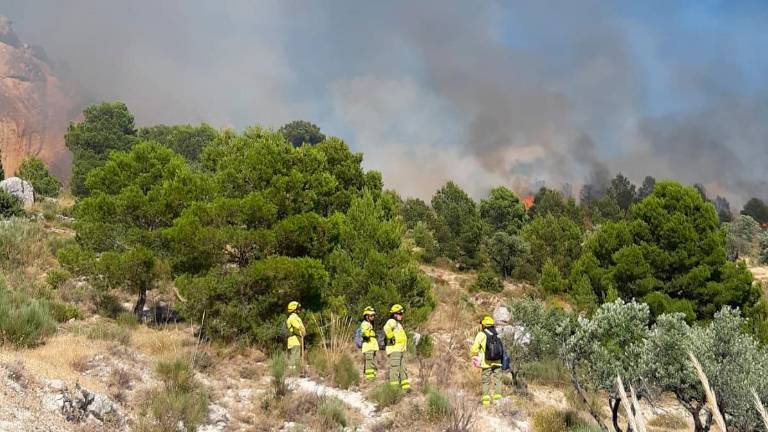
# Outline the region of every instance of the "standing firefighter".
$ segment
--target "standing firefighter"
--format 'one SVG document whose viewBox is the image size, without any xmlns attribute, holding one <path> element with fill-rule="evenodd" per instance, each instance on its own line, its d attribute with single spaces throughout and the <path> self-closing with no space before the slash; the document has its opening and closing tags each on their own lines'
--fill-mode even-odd
<svg viewBox="0 0 768 432">
<path fill-rule="evenodd" d="M 482 330 L 477 335 L 471 348 L 471 354 L 474 358 L 474 363 L 482 369 L 482 406 L 489 406 L 492 399 L 497 402 L 501 397 L 501 380 L 502 362 L 504 354 L 503 344 L 498 336 L 492 316 L 485 316 L 481 321 Z"/>
<path fill-rule="evenodd" d="M 287 309 L 289 316 L 286 321 L 287 330 L 290 335 L 287 340 L 287 347 L 289 354 L 289 370 L 294 374 L 298 369 L 302 354 L 304 338 L 306 331 L 303 322 L 297 313 L 301 310 L 300 302 L 293 301 L 288 304 Z"/>
<path fill-rule="evenodd" d="M 373 307 L 369 306 L 364 309 L 363 314 L 363 319 L 355 336 L 355 340 L 363 355 L 364 365 L 364 373 L 366 381 L 371 381 L 375 380 L 377 372 L 377 368 L 375 360 L 375 355 L 379 348 L 376 334 L 373 325 L 375 319 L 376 313 Z"/>
<path fill-rule="evenodd" d="M 404 309 L 401 305 L 395 304 L 390 308 L 391 317 L 384 326 L 384 331 L 387 342 L 386 351 L 388 359 L 389 369 L 389 382 L 391 386 L 395 387 L 399 385 L 403 390 L 410 390 L 410 385 L 404 363 L 404 357 L 407 347 L 407 336 L 402 324 Z"/>
</svg>

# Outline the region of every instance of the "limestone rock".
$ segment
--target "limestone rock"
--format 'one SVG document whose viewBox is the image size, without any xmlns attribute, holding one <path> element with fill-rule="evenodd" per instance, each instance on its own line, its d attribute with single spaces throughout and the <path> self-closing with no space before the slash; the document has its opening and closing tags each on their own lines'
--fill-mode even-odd
<svg viewBox="0 0 768 432">
<path fill-rule="evenodd" d="M 0 189 L 21 200 L 24 205 L 30 205 L 34 203 L 34 190 L 31 184 L 17 177 L 10 177 L 0 182 Z"/>
<path fill-rule="evenodd" d="M 510 312 L 508 308 L 504 306 L 498 306 L 493 312 L 492 316 L 497 326 L 507 324 L 510 320 L 511 316 Z"/>
</svg>

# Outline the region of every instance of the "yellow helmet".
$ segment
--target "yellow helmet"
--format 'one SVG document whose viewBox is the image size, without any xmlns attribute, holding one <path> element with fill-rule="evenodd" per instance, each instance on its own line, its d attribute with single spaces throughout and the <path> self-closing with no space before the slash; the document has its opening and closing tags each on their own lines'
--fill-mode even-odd
<svg viewBox="0 0 768 432">
<path fill-rule="evenodd" d="M 290 313 L 294 312 L 300 307 L 301 307 L 300 303 L 297 301 L 292 301 L 288 304 L 287 309 L 287 311 Z"/>
<path fill-rule="evenodd" d="M 375 315 L 376 313 L 375 309 L 371 306 L 368 306 L 364 309 L 363 314 L 364 317 L 370 315 Z"/>
<path fill-rule="evenodd" d="M 494 321 L 492 317 L 488 315 L 487 315 L 483 317 L 481 321 L 481 325 L 484 327 L 490 327 L 494 326 Z"/>
<path fill-rule="evenodd" d="M 404 310 L 403 306 L 399 304 L 396 304 L 392 306 L 390 310 L 390 313 L 394 314 L 395 313 L 403 313 L 404 311 Z"/>
</svg>

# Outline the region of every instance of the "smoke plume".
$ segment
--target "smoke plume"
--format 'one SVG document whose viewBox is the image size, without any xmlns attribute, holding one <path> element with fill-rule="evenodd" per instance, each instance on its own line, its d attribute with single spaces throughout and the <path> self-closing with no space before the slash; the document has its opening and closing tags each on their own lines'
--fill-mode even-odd
<svg viewBox="0 0 768 432">
<path fill-rule="evenodd" d="M 451 0 L 370 2 L 328 1 L 183 1 L 0 0 L 0 12 L 14 20 L 21 38 L 44 47 L 51 58 L 66 64 L 67 73 L 89 101 L 125 100 L 142 124 L 208 121 L 219 126 L 243 127 L 255 123 L 276 126 L 298 117 L 318 123 L 326 133 L 344 137 L 355 150 L 365 152 L 367 167 L 382 170 L 386 184 L 406 195 L 429 196 L 447 179 L 454 179 L 478 198 L 497 183 L 523 190 L 541 180 L 554 187 L 593 180 L 607 182 L 606 175 L 621 171 L 637 183 L 646 175 L 704 184 L 711 191 L 739 203 L 751 195 L 766 197 L 768 124 L 768 58 L 761 49 L 768 41 L 768 8 L 746 2 L 701 3 L 525 0 L 516 2 Z"/>
</svg>

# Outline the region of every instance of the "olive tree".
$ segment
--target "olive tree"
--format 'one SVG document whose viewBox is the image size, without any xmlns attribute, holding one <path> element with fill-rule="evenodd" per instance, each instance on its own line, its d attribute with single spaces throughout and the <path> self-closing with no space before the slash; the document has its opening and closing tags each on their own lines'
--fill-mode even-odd
<svg viewBox="0 0 768 432">
<path fill-rule="evenodd" d="M 562 356 L 571 375 L 572 384 L 583 401 L 589 405 L 585 388 L 607 392 L 614 430 L 618 432 L 623 432 L 617 420 L 622 399 L 615 386 L 617 376 L 621 376 L 625 383 L 641 389 L 642 357 L 649 331 L 648 327 L 650 312 L 647 305 L 633 301 L 628 303 L 618 299 L 614 302 L 602 304 L 591 318 L 580 316 L 573 332 L 563 346 Z M 590 413 L 602 428 L 606 429 L 598 412 L 590 407 Z"/>
</svg>

